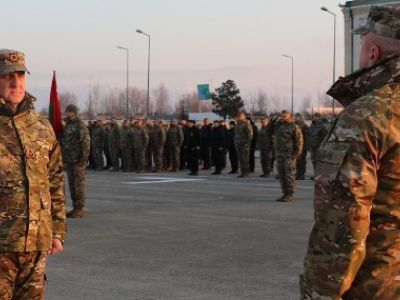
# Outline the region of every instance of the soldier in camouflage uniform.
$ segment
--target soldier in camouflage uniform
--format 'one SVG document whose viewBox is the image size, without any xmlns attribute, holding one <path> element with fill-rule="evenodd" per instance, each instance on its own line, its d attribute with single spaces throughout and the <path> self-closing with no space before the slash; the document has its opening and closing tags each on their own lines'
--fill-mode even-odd
<svg viewBox="0 0 400 300">
<path fill-rule="evenodd" d="M 320 145 L 328 133 L 328 129 L 326 125 L 320 115 L 321 114 L 315 114 L 313 118 L 312 122 L 309 128 L 309 140 L 311 159 L 314 171 L 315 171 L 316 165 L 317 151 Z"/>
<path fill-rule="evenodd" d="M 338 80 L 327 93 L 344 106 L 344 110 L 335 121 L 318 151 L 315 181 L 314 208 L 315 223 L 309 239 L 309 245 L 304 264 L 304 272 L 301 277 L 301 299 L 386 300 L 400 300 L 400 226 L 400 86 L 400 11 L 394 8 L 372 6 L 365 25 L 355 32 L 361 34 L 362 44 L 360 58 L 360 70 Z"/>
<path fill-rule="evenodd" d="M 261 165 L 263 173 L 259 176 L 262 177 L 269 177 L 271 172 L 271 148 L 273 147 L 271 134 L 270 136 L 269 131 L 269 119 L 267 116 L 261 123 L 261 127 L 258 133 L 258 145 L 259 145 Z"/>
<path fill-rule="evenodd" d="M 132 156 L 133 148 L 133 133 L 128 120 L 124 120 L 122 126 L 120 134 L 120 150 L 122 157 L 123 164 L 122 162 L 123 170 L 125 172 L 132 172 L 133 170 L 133 154 Z"/>
<path fill-rule="evenodd" d="M 110 120 L 110 124 L 109 129 L 107 133 L 107 141 L 108 151 L 109 153 L 112 166 L 112 171 L 119 171 L 119 165 L 120 149 L 119 145 L 120 141 L 120 128 L 116 120 L 113 116 Z"/>
<path fill-rule="evenodd" d="M 166 137 L 168 144 L 171 163 L 171 168 L 168 170 L 172 172 L 177 172 L 178 169 L 180 164 L 180 149 L 183 143 L 184 138 L 182 129 L 179 125 L 178 127 L 176 120 L 171 120 L 170 126 L 167 132 Z"/>
<path fill-rule="evenodd" d="M 142 173 L 146 171 L 146 166 L 145 155 L 149 140 L 148 132 L 147 131 L 144 127 L 144 120 L 137 120 L 133 128 L 133 142 L 134 140 L 133 146 L 135 155 L 134 156 L 136 161 L 137 171 L 138 173 Z"/>
<path fill-rule="evenodd" d="M 303 140 L 303 149 L 298 159 L 297 158 L 296 169 L 296 179 L 300 180 L 304 180 L 307 166 L 307 155 L 309 148 L 309 128 L 307 124 L 305 122 L 303 115 L 299 113 L 295 113 L 295 123 L 298 125 L 302 132 Z"/>
<path fill-rule="evenodd" d="M 165 129 L 163 125 L 163 121 L 162 120 L 158 120 L 154 125 L 151 133 L 152 149 L 151 156 L 153 159 L 155 166 L 154 172 L 160 172 L 162 171 L 163 163 L 163 154 L 164 146 L 166 139 L 166 134 Z"/>
<path fill-rule="evenodd" d="M 278 173 L 283 196 L 276 200 L 280 202 L 289 202 L 293 201 L 293 197 L 295 185 L 296 161 L 302 153 L 303 143 L 303 138 L 301 130 L 298 125 L 293 122 L 291 115 L 287 110 L 282 111 L 278 122 L 275 127 L 275 137 L 274 144 L 277 161 Z"/>
<path fill-rule="evenodd" d="M 148 134 L 149 138 L 148 146 L 147 146 L 145 159 L 146 161 L 147 170 L 150 171 L 152 170 L 153 164 L 152 154 L 153 150 L 152 132 L 153 128 L 153 121 L 147 118 L 146 117 L 144 127 L 146 130 Z"/>
<path fill-rule="evenodd" d="M 105 131 L 103 127 L 103 120 L 99 117 L 93 125 L 91 140 L 93 152 L 93 154 L 95 162 L 95 170 L 98 171 L 103 171 L 104 169 L 104 161 L 103 154 L 105 143 Z"/>
<path fill-rule="evenodd" d="M 250 144 L 253 138 L 253 132 L 252 127 L 248 121 L 246 120 L 246 116 L 244 112 L 240 112 L 238 116 L 237 125 L 236 123 L 234 134 L 235 145 L 238 155 L 240 171 L 238 178 L 244 178 L 249 176 L 250 168 L 249 164 L 250 150 Z"/>
<path fill-rule="evenodd" d="M 67 117 L 64 119 L 66 124 L 62 138 L 62 150 L 64 166 L 67 173 L 70 192 L 73 205 L 73 210 L 67 213 L 67 217 L 78 218 L 83 217 L 85 204 L 86 184 L 86 171 L 90 148 L 90 141 L 89 132 L 87 126 L 82 122 L 78 116 L 78 108 L 74 105 L 67 105 L 66 112 Z"/>
<path fill-rule="evenodd" d="M 32 299 L 39 300 L 44 299 L 45 266 L 48 254 L 55 254 L 62 251 L 66 232 L 66 211 L 64 191 L 64 180 L 61 153 L 61 149 L 49 121 L 35 111 L 33 104 L 36 99 L 25 91 L 25 75 L 26 71 L 24 54 L 15 50 L 1 49 L 0 54 L 0 299 Z"/>
</svg>

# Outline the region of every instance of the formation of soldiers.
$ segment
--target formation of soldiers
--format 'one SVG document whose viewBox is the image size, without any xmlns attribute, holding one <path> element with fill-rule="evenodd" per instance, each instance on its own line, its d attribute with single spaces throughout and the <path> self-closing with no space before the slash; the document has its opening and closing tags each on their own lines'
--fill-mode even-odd
<svg viewBox="0 0 400 300">
<path fill-rule="evenodd" d="M 279 168 L 279 163 L 291 157 L 291 164 L 295 171 L 294 178 L 286 182 L 281 182 L 285 188 L 284 194 L 291 194 L 293 179 L 304 180 L 306 171 L 307 153 L 311 153 L 312 162 L 315 168 L 316 150 L 328 132 L 328 121 L 315 113 L 310 127 L 306 124 L 302 115 L 289 116 L 287 121 L 283 121 L 283 114 L 289 114 L 286 110 L 280 114 L 276 114 L 262 119 L 260 128 L 244 113 L 240 113 L 236 121 L 230 121 L 228 127 L 224 120 L 210 122 L 206 117 L 200 125 L 192 120 L 173 120 L 166 122 L 161 120 L 137 119 L 123 120 L 121 127 L 113 117 L 107 122 L 100 118 L 88 124 L 91 138 L 91 148 L 89 162 L 89 168 L 99 171 L 105 170 L 142 173 L 147 172 L 177 172 L 181 170 L 190 170 L 189 175 L 198 175 L 199 165 L 204 170 L 209 170 L 214 167 L 213 175 L 218 175 L 227 167 L 227 153 L 229 158 L 231 169 L 229 174 L 241 173 L 237 177 L 245 178 L 255 171 L 255 164 L 254 153 L 257 147 L 260 151 L 261 177 L 269 177 L 274 168 L 274 162 L 277 161 L 278 177 L 282 180 L 291 176 L 285 173 L 283 167 Z"/>
</svg>

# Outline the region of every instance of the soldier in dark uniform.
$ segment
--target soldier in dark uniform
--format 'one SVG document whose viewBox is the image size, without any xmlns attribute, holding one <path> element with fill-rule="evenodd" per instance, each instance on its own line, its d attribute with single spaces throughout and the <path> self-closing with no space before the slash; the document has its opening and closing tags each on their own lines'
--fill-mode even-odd
<svg viewBox="0 0 400 300">
<path fill-rule="evenodd" d="M 223 157 L 226 145 L 225 128 L 221 126 L 219 121 L 216 121 L 212 130 L 211 131 L 211 148 L 213 160 L 214 161 L 215 171 L 210 175 L 220 175 L 223 167 Z"/>
<path fill-rule="evenodd" d="M 312 163 L 314 171 L 315 171 L 317 155 L 317 151 L 320 145 L 328 133 L 328 126 L 325 124 L 323 119 L 321 118 L 320 114 L 315 114 L 313 118 L 312 122 L 309 128 L 309 139 L 311 158 Z"/>
<path fill-rule="evenodd" d="M 183 143 L 180 150 L 180 165 L 179 169 L 182 170 L 186 169 L 184 168 L 189 168 L 188 163 L 187 154 L 187 150 L 188 134 L 189 134 L 186 120 L 180 120 L 179 125 L 181 127 L 183 134 L 184 140 L 183 138 Z"/>
<path fill-rule="evenodd" d="M 188 128 L 188 138 L 187 142 L 188 160 L 191 172 L 187 175 L 198 175 L 199 164 L 200 152 L 200 146 L 201 142 L 200 131 L 195 125 L 195 121 L 193 120 L 189 120 L 187 124 Z"/>
<path fill-rule="evenodd" d="M 293 197 L 295 185 L 296 160 L 301 154 L 303 146 L 303 139 L 301 129 L 292 120 L 291 114 L 286 110 L 281 112 L 278 124 L 276 124 L 275 131 L 275 150 L 277 157 L 279 178 L 283 194 L 283 196 L 276 200 L 280 202 L 289 202 L 293 201 Z"/>
<path fill-rule="evenodd" d="M 203 119 L 203 125 L 201 129 L 201 158 L 203 162 L 203 170 L 209 170 L 211 166 L 210 140 L 211 136 L 211 129 L 212 125 L 209 122 L 208 118 Z"/>
<path fill-rule="evenodd" d="M 304 180 L 305 178 L 306 169 L 307 163 L 307 155 L 309 148 L 309 128 L 307 124 L 305 123 L 303 115 L 299 113 L 295 113 L 295 123 L 298 125 L 302 132 L 303 138 L 303 149 L 298 159 L 297 158 L 296 169 L 296 179 L 300 180 Z"/>
<path fill-rule="evenodd" d="M 78 115 L 78 109 L 76 105 L 71 104 L 66 107 L 66 114 L 67 116 L 64 120 L 66 124 L 62 138 L 62 149 L 64 166 L 67 173 L 71 199 L 73 206 L 73 210 L 67 213 L 67 217 L 75 218 L 79 218 L 83 217 L 85 204 L 86 192 L 86 171 L 90 148 L 90 138 L 88 128 L 80 119 Z"/>
</svg>

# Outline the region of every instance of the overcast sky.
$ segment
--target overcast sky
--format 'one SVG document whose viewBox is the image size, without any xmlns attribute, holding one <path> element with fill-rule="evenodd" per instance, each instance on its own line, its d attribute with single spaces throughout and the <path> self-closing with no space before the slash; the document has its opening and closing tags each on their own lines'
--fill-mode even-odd
<svg viewBox="0 0 400 300">
<path fill-rule="evenodd" d="M 25 51 L 31 75 L 28 79 L 28 89 L 40 99 L 38 108 L 48 104 L 52 70 L 57 70 L 59 92 L 72 91 L 78 94 L 80 102 L 86 101 L 89 90 L 89 77 L 96 84 L 109 88 L 126 86 L 126 53 L 115 47 L 119 45 L 130 49 L 130 85 L 147 89 L 147 56 L 148 38 L 135 32 L 138 27 L 151 35 L 151 90 L 164 83 L 174 100 L 181 94 L 194 91 L 198 83 L 210 83 L 213 89 L 229 78 L 235 81 L 245 97 L 256 94 L 260 90 L 289 99 L 290 93 L 291 63 L 282 54 L 294 56 L 295 72 L 295 101 L 300 101 L 307 96 L 316 101 L 318 91 L 326 91 L 332 81 L 333 33 L 333 17 L 319 8 L 324 5 L 337 14 L 337 76 L 342 75 L 344 69 L 343 38 L 343 16 L 337 1 L 321 0 L 294 0 L 290 1 L 256 0 L 113 0 L 42 0 L 26 1 L 9 1 L 2 4 L 1 48 L 10 48 Z"/>
</svg>

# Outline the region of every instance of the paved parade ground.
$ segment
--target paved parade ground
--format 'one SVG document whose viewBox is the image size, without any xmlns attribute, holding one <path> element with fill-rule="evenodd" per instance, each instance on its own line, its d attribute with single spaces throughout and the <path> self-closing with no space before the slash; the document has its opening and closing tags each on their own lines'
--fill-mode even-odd
<svg viewBox="0 0 400 300">
<path fill-rule="evenodd" d="M 118 173 L 88 171 L 88 188 L 87 213 L 83 219 L 69 219 L 69 229 L 64 253 L 49 258 L 47 274 L 48 279 L 46 299 L 93 300 L 109 299 L 116 300 L 130 299 L 147 300 L 231 300 L 258 299 L 285 300 L 298 299 L 298 276 L 302 269 L 302 263 L 312 222 L 312 205 L 313 181 L 297 181 L 295 203 L 279 203 L 274 200 L 281 195 L 278 181 L 273 178 L 258 178 L 259 172 L 246 179 L 239 179 L 234 175 L 210 176 L 211 171 L 201 171 L 198 177 L 186 176 L 188 172 L 152 174 Z"/>
</svg>

